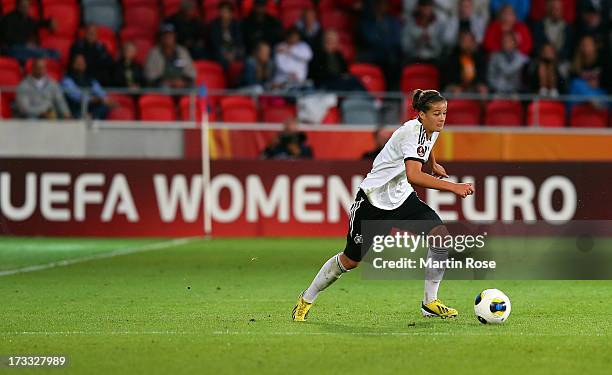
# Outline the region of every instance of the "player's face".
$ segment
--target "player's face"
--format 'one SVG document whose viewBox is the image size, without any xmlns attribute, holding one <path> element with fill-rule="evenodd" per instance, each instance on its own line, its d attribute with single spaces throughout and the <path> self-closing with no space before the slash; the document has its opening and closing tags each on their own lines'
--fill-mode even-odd
<svg viewBox="0 0 612 375">
<path fill-rule="evenodd" d="M 445 121 L 447 112 L 447 101 L 442 101 L 433 103 L 430 109 L 426 112 L 421 112 L 421 118 L 426 130 L 438 132 L 442 130 L 444 126 Z"/>
</svg>

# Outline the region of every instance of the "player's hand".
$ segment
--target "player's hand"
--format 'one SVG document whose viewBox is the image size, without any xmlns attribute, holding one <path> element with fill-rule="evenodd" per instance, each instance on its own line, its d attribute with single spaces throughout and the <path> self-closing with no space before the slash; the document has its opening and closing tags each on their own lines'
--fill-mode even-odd
<svg viewBox="0 0 612 375">
<path fill-rule="evenodd" d="M 465 198 L 470 195 L 474 194 L 474 189 L 472 185 L 468 183 L 457 183 L 454 188 L 453 193 L 463 198 Z"/>
<path fill-rule="evenodd" d="M 434 163 L 432 167 L 432 174 L 434 177 L 441 178 L 447 178 L 449 177 L 444 167 L 437 163 Z"/>
</svg>

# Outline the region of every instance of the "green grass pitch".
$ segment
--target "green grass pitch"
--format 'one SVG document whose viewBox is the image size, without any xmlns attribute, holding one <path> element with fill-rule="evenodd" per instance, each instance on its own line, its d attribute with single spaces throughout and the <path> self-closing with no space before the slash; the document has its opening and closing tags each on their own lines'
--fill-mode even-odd
<svg viewBox="0 0 612 375">
<path fill-rule="evenodd" d="M 460 311 L 458 319 L 445 321 L 421 318 L 419 308 L 423 281 L 363 281 L 358 270 L 345 275 L 316 301 L 306 324 L 289 321 L 297 294 L 306 287 L 325 260 L 343 246 L 343 239 L 194 239 L 179 244 L 157 239 L 49 239 L 0 237 L 0 356 L 67 354 L 70 363 L 65 369 L 0 369 L 0 373 L 74 373 L 103 374 L 114 373 L 153 374 L 211 373 L 312 374 L 326 373 L 501 374 L 545 374 L 608 373 L 612 362 L 612 310 L 610 304 L 612 281 L 445 281 L 440 290 L 441 299 Z M 500 288 L 511 297 L 513 309 L 508 322 L 500 326 L 483 326 L 473 317 L 473 298 L 480 290 L 490 287 Z M 11 274 L 10 270 L 43 264 L 56 266 L 33 268 L 33 272 Z M 60 266 L 62 261 L 85 258 L 89 261 Z"/>
</svg>

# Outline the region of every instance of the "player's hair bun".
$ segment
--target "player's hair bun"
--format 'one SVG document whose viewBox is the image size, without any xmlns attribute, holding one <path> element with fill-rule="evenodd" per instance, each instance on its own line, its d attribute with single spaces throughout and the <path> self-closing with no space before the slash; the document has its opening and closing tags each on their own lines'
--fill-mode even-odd
<svg viewBox="0 0 612 375">
<path fill-rule="evenodd" d="M 420 111 L 419 107 L 419 103 L 423 93 L 423 90 L 419 89 L 415 89 L 414 92 L 413 96 L 412 105 L 413 109 Z"/>
</svg>

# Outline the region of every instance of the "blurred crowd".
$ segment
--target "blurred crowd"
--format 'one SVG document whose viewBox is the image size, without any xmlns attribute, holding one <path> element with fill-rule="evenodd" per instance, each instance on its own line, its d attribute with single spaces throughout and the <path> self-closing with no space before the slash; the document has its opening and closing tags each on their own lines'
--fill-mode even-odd
<svg viewBox="0 0 612 375">
<path fill-rule="evenodd" d="M 16 106 L 20 115 L 26 117 L 79 117 L 85 108 L 94 118 L 104 118 L 113 104 L 103 88 L 114 87 L 130 88 L 153 87 L 183 88 L 193 86 L 196 81 L 195 60 L 213 60 L 221 64 L 236 86 L 262 91 L 273 89 L 297 90 L 366 91 L 363 82 L 350 73 L 351 62 L 373 63 L 382 69 L 387 91 L 399 91 L 402 68 L 408 64 L 427 63 L 439 68 L 441 89 L 455 93 L 531 93 L 553 97 L 563 94 L 597 96 L 606 95 L 611 88 L 610 43 L 611 38 L 612 0 L 561 1 L 557 0 L 412 0 L 303 1 L 298 16 L 290 21 L 270 12 L 271 6 L 282 6 L 283 1 L 253 0 L 246 15 L 244 1 L 216 1 L 217 16 L 205 24 L 200 4 L 190 0 L 182 1 L 176 13 L 160 20 L 155 45 L 146 51 L 139 51 L 139 45 L 124 39 L 115 59 L 99 36 L 98 27 L 92 23 L 86 24 L 69 49 L 67 68 L 60 67 L 59 83 L 48 72 L 50 62 L 62 58 L 56 49 L 40 47 L 39 38 L 41 30 L 53 31 L 62 20 L 31 17 L 31 0 L 17 0 L 13 11 L 5 12 L 0 21 L 0 45 L 2 54 L 16 59 L 24 66 L 28 64 L 29 73 L 19 84 Z M 344 15 L 325 22 L 321 19 L 339 11 Z M 324 3 L 333 3 L 328 10 Z"/>
</svg>

